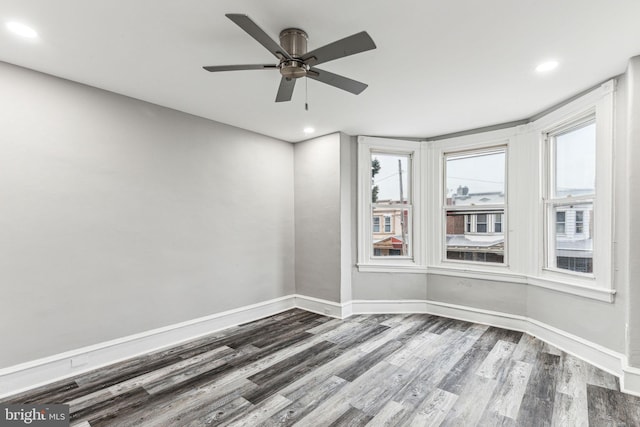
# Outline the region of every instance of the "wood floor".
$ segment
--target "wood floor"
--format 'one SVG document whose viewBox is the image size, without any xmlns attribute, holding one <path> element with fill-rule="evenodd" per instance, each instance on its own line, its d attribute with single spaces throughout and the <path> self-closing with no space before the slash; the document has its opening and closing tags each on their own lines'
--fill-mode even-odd
<svg viewBox="0 0 640 427">
<path fill-rule="evenodd" d="M 229 329 L 181 346 L 124 362 L 10 398 L 11 403 L 65 403 L 70 405 L 73 426 L 199 426 L 210 425 L 255 426 L 474 426 L 640 426 L 640 399 L 620 392 L 617 378 L 526 334 L 424 314 L 402 315 L 357 315 L 342 321 L 299 310 L 291 311 Z"/>
</svg>

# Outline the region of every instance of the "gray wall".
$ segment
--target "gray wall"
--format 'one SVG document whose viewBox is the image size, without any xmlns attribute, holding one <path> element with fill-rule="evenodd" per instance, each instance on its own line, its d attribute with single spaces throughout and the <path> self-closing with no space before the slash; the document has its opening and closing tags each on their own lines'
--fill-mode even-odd
<svg viewBox="0 0 640 427">
<path fill-rule="evenodd" d="M 628 151 L 622 154 L 628 163 L 628 187 L 623 196 L 628 198 L 629 208 L 628 212 L 629 218 L 626 235 L 629 252 L 628 264 L 629 268 L 628 272 L 629 282 L 628 290 L 629 294 L 626 323 L 628 328 L 628 337 L 627 356 L 631 365 L 640 368 L 640 225 L 636 220 L 640 211 L 640 83 L 640 55 L 630 59 L 627 74 L 628 95 L 626 99 L 627 115 L 627 132 L 623 134 L 628 138 Z"/>
<path fill-rule="evenodd" d="M 296 292 L 302 295 L 339 302 L 341 297 L 341 219 L 341 204 L 340 133 L 320 137 L 295 144 L 295 274 Z"/>
<path fill-rule="evenodd" d="M 0 334 L 3 340 L 0 367 L 6 366 L 294 293 L 294 259 L 293 145 L 267 137 L 53 77 L 0 63 L 0 290 Z"/>
</svg>

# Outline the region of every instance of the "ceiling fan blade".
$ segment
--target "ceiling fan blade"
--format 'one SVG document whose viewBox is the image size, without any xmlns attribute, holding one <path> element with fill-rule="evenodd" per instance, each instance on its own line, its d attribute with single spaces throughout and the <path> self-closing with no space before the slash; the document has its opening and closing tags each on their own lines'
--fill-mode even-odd
<svg viewBox="0 0 640 427">
<path fill-rule="evenodd" d="M 252 37 L 261 44 L 275 56 L 279 59 L 286 58 L 290 60 L 292 59 L 288 52 L 287 52 L 254 22 L 247 15 L 241 14 L 226 14 L 226 16 L 240 27 Z"/>
<path fill-rule="evenodd" d="M 208 71 L 212 72 L 225 71 L 248 70 L 274 69 L 276 69 L 279 67 L 276 65 L 250 64 L 248 65 L 234 65 L 212 66 L 204 66 L 203 68 Z"/>
<path fill-rule="evenodd" d="M 377 48 L 375 44 L 367 32 L 363 31 L 353 35 L 334 42 L 309 52 L 302 56 L 303 61 L 311 65 L 315 65 L 369 50 Z"/>
<path fill-rule="evenodd" d="M 311 68 L 307 73 L 307 77 L 335 87 L 357 95 L 366 89 L 368 85 L 358 81 L 339 75 L 315 68 Z"/>
<path fill-rule="evenodd" d="M 292 97 L 293 92 L 295 85 L 296 79 L 292 78 L 288 78 L 282 77 L 281 80 L 275 102 L 283 102 L 290 101 Z"/>
</svg>

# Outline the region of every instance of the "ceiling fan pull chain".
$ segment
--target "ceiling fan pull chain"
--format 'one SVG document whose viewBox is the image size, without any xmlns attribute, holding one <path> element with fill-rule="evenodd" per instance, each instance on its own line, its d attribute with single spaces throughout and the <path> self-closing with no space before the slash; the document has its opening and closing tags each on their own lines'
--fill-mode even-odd
<svg viewBox="0 0 640 427">
<path fill-rule="evenodd" d="M 308 80 L 305 76 L 305 111 L 308 111 Z"/>
</svg>

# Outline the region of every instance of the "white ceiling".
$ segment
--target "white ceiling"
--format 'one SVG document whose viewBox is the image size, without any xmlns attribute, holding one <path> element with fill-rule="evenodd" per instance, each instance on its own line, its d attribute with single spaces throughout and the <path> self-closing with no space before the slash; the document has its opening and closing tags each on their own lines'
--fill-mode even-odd
<svg viewBox="0 0 640 427">
<path fill-rule="evenodd" d="M 640 54 L 640 1 L 634 0 L 353 0 L 296 1 L 292 0 L 2 0 L 0 7 L 0 60 L 290 141 L 306 139 L 301 129 L 313 125 L 318 135 L 339 131 L 349 134 L 423 138 L 527 118 L 567 98 L 624 71 L 629 57 Z M 271 54 L 226 17 L 225 13 L 245 13 L 277 41 L 280 30 L 289 27 L 303 28 L 309 35 L 309 50 L 366 29 L 377 45 L 377 49 L 323 64 L 320 68 L 367 83 L 370 87 L 357 96 L 309 79 L 308 83 L 309 111 L 305 111 L 304 81 L 298 81 L 291 103 L 274 103 L 280 77 L 276 70 L 209 73 L 200 68 L 205 65 L 277 63 Z M 35 28 L 40 35 L 36 41 L 22 40 L 5 30 L 4 22 L 18 20 Z M 552 57 L 561 63 L 555 71 L 542 76 L 534 71 L 537 64 Z"/>
</svg>

